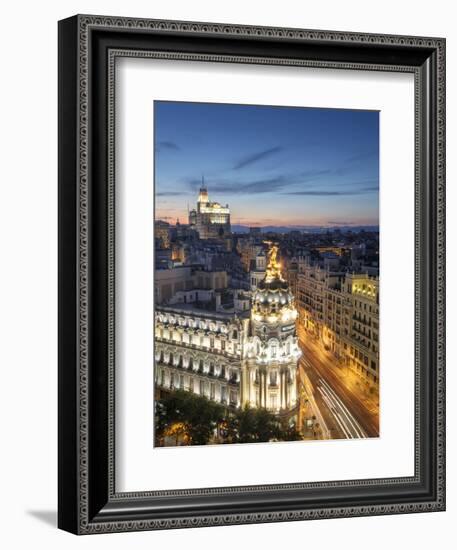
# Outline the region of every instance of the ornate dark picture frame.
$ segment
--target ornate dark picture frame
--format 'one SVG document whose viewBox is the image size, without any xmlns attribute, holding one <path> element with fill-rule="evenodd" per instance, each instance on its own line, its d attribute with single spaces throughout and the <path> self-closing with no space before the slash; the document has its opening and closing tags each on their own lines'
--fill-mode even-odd
<svg viewBox="0 0 457 550">
<path fill-rule="evenodd" d="M 190 527 L 445 510 L 444 235 L 445 135 L 445 39 L 245 26 L 78 15 L 59 22 L 59 484 L 58 527 L 78 534 Z M 415 367 L 415 473 L 413 477 L 295 484 L 131 493 L 117 493 L 114 484 L 114 152 L 114 63 L 117 56 L 303 66 L 414 73 L 415 83 L 415 163 L 416 194 Z"/>
</svg>

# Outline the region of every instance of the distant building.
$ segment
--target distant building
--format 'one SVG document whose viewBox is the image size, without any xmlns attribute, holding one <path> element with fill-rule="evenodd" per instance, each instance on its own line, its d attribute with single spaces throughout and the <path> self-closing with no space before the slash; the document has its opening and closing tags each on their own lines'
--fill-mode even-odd
<svg viewBox="0 0 457 550">
<path fill-rule="evenodd" d="M 155 233 L 155 237 L 158 242 L 160 248 L 166 249 L 170 248 L 170 235 L 171 227 L 169 223 L 162 220 L 156 220 L 154 225 Z"/>
<path fill-rule="evenodd" d="M 210 202 L 207 189 L 203 184 L 199 191 L 197 203 L 197 207 L 189 212 L 189 225 L 195 228 L 198 234 L 200 239 L 223 239 L 231 236 L 230 215 L 230 211 L 228 205 L 223 206 L 217 202 Z"/>
<path fill-rule="evenodd" d="M 169 248 L 160 248 L 156 247 L 154 259 L 155 263 L 155 270 L 168 269 L 173 266 L 173 259 L 172 250 Z"/>
<path fill-rule="evenodd" d="M 252 242 L 251 239 L 246 239 L 238 241 L 238 249 L 241 259 L 241 263 L 245 271 L 248 272 L 252 269 L 252 262 L 256 260 L 257 256 L 262 253 L 264 249 L 264 245 L 256 242 Z"/>
<path fill-rule="evenodd" d="M 249 274 L 251 290 L 255 290 L 258 286 L 261 281 L 265 278 L 266 272 L 266 256 L 264 250 L 262 250 L 256 255 L 255 260 L 251 260 L 251 269 Z"/>
<path fill-rule="evenodd" d="M 206 271 L 200 266 L 181 266 L 172 268 L 156 270 L 154 281 L 155 299 L 157 304 L 176 303 L 182 301 L 183 303 L 199 301 L 198 292 L 201 291 L 201 300 L 205 301 L 208 295 L 207 291 L 213 291 L 226 289 L 228 285 L 228 279 L 226 271 Z"/>
</svg>

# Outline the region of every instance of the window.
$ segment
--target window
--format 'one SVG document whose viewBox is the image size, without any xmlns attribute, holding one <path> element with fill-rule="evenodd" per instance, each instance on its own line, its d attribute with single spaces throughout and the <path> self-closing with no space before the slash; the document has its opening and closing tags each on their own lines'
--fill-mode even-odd
<svg viewBox="0 0 457 550">
<path fill-rule="evenodd" d="M 210 385 L 210 397 L 213 401 L 215 398 L 215 385 L 216 384 L 212 383 Z"/>
<path fill-rule="evenodd" d="M 277 385 L 277 372 L 278 371 L 274 370 L 270 372 L 270 385 Z"/>
<path fill-rule="evenodd" d="M 214 336 L 210 336 L 209 343 L 210 341 L 209 345 L 211 349 L 214 348 Z"/>
<path fill-rule="evenodd" d="M 223 350 L 225 350 L 225 340 L 223 339 L 221 339 L 221 350 L 225 351 Z"/>
<path fill-rule="evenodd" d="M 205 382 L 202 380 L 200 380 L 199 388 L 199 392 L 201 396 L 205 395 Z"/>
<path fill-rule="evenodd" d="M 237 405 L 237 392 L 232 390 L 231 392 L 230 390 L 230 404 L 235 405 Z"/>
<path fill-rule="evenodd" d="M 190 392 L 194 392 L 194 381 L 193 377 L 189 377 L 189 390 Z"/>
<path fill-rule="evenodd" d="M 180 379 L 179 385 L 180 389 L 184 389 L 184 376 L 182 375 L 180 375 L 179 381 Z"/>
</svg>

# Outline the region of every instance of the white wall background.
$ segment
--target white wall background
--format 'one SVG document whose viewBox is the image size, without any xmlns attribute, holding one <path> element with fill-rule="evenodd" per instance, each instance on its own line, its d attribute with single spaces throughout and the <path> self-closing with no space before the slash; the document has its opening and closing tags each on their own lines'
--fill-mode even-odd
<svg viewBox="0 0 457 550">
<path fill-rule="evenodd" d="M 233 0 L 224 3 L 202 0 L 130 1 L 108 0 L 52 2 L 17 2 L 2 6 L 2 72 L 0 133 L 1 145 L 0 245 L 1 257 L 0 311 L 1 317 L 0 363 L 2 375 L 0 389 L 0 476 L 0 540 L 4 548 L 126 548 L 138 548 L 164 545 L 169 548 L 250 547 L 275 548 L 279 546 L 333 548 L 399 548 L 402 543 L 414 548 L 451 547 L 445 541 L 454 537 L 453 520 L 457 511 L 456 428 L 457 400 L 453 399 L 457 378 L 452 360 L 448 360 L 448 509 L 447 513 L 363 518 L 174 531 L 125 534 L 78 538 L 56 529 L 56 459 L 57 257 L 57 20 L 78 13 L 105 14 L 354 31 L 441 36 L 448 38 L 448 183 L 448 332 L 450 341 L 457 329 L 453 308 L 457 307 L 455 284 L 453 280 L 456 265 L 453 244 L 457 231 L 457 187 L 451 183 L 457 180 L 455 155 L 450 154 L 456 150 L 457 42 L 452 2 L 419 0 L 371 2 L 353 0 L 317 2 L 285 0 L 279 2 Z"/>
</svg>

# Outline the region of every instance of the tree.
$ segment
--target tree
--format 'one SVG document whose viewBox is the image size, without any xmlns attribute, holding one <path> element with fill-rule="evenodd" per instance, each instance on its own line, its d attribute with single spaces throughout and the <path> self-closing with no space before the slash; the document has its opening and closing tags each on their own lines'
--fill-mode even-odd
<svg viewBox="0 0 457 550">
<path fill-rule="evenodd" d="M 156 401 L 155 413 L 156 415 L 156 439 L 159 444 L 165 435 L 169 433 L 179 434 L 183 443 L 191 445 L 203 445 L 208 443 L 218 423 L 224 419 L 224 408 L 220 405 L 211 401 L 204 396 L 200 396 L 181 390 L 177 390 Z M 179 424 L 179 430 L 175 427 Z"/>
<path fill-rule="evenodd" d="M 232 442 L 246 443 L 263 442 L 267 442 L 274 439 L 280 439 L 281 435 L 280 424 L 274 415 L 264 408 L 252 408 L 248 406 L 243 409 L 236 411 L 230 419 L 229 424 L 230 428 L 229 431 L 232 436 Z"/>
<path fill-rule="evenodd" d="M 276 441 L 293 441 L 300 440 L 301 436 L 294 425 L 290 425 L 287 420 L 279 420 L 275 415 L 264 408 L 252 408 L 247 406 L 243 409 L 229 410 L 205 397 L 181 390 L 177 390 L 156 401 L 155 413 L 156 419 L 156 441 L 158 445 L 163 445 L 163 437 L 175 437 L 177 443 L 188 445 L 204 445 L 210 442 L 216 428 L 220 427 L 220 433 L 225 443 L 250 443 Z"/>
</svg>

